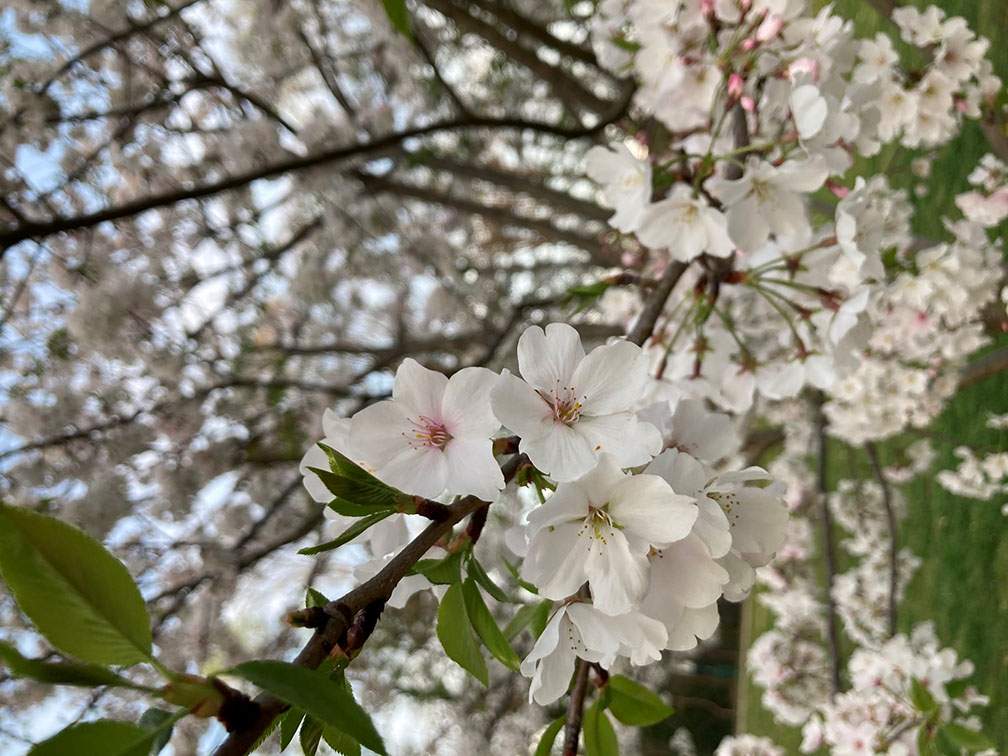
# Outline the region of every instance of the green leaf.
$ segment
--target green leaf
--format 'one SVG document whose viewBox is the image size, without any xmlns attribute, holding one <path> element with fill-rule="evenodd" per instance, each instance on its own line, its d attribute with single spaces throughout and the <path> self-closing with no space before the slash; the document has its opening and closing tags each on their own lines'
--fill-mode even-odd
<svg viewBox="0 0 1008 756">
<path fill-rule="evenodd" d="M 563 307 L 571 304 L 575 304 L 575 312 L 579 312 L 594 303 L 597 299 L 601 297 L 608 288 L 613 285 L 612 281 L 599 280 L 590 284 L 569 288 L 561 301 Z"/>
<path fill-rule="evenodd" d="M 323 730 L 323 738 L 328 745 L 337 753 L 343 756 L 360 756 L 361 752 L 361 747 L 359 743 L 351 737 L 345 733 L 332 727 L 326 726 Z"/>
<path fill-rule="evenodd" d="M 583 723 L 583 736 L 586 756 L 618 756 L 619 751 L 616 735 L 611 722 L 597 700 L 584 714 Z"/>
<path fill-rule="evenodd" d="M 488 651 L 504 665 L 513 671 L 518 672 L 520 668 L 520 660 L 501 631 L 481 596 L 479 588 L 475 580 L 471 577 L 465 580 L 462 585 L 462 593 L 466 611 L 471 625 Z"/>
<path fill-rule="evenodd" d="M 520 586 L 527 591 L 535 595 L 538 595 L 538 591 L 537 587 L 526 581 L 521 578 L 519 571 L 511 562 L 504 558 L 503 560 L 504 564 Z"/>
<path fill-rule="evenodd" d="M 498 602 L 509 603 L 510 599 L 508 597 L 500 587 L 496 585 L 475 557 L 471 555 L 468 565 L 467 571 L 470 577 L 472 577 L 483 587 L 486 592 Z"/>
<path fill-rule="evenodd" d="M 444 559 L 426 559 L 418 560 L 414 566 L 414 572 L 425 576 L 431 583 L 451 585 L 461 583 L 461 570 L 462 550 L 448 554 Z"/>
<path fill-rule="evenodd" d="M 943 726 L 940 731 L 957 747 L 965 749 L 970 752 L 973 752 L 996 748 L 995 744 L 984 734 L 953 723 L 950 723 Z"/>
<path fill-rule="evenodd" d="M 357 504 L 338 497 L 327 503 L 327 507 L 339 515 L 350 517 L 359 517 L 368 515 L 375 512 L 375 507 L 364 504 Z"/>
<path fill-rule="evenodd" d="M 937 705 L 931 693 L 918 680 L 914 678 L 911 682 L 910 698 L 912 703 L 917 710 L 926 713 L 933 711 Z"/>
<path fill-rule="evenodd" d="M 323 724 L 318 720 L 310 716 L 306 716 L 301 726 L 299 736 L 299 742 L 304 756 L 315 756 L 322 737 L 323 729 Z"/>
<path fill-rule="evenodd" d="M 512 618 L 504 628 L 503 633 L 507 640 L 513 640 L 525 627 L 529 625 L 538 609 L 539 604 L 533 605 L 526 604 L 519 607 Z"/>
<path fill-rule="evenodd" d="M 150 729 L 126 722 L 110 720 L 99 720 L 91 722 L 76 724 L 66 728 L 47 740 L 35 745 L 29 752 L 28 756 L 122 756 L 148 756 L 161 731 L 160 729 Z"/>
<path fill-rule="evenodd" d="M 138 686 L 105 667 L 69 661 L 50 662 L 26 657 L 20 654 L 15 647 L 0 640 L 0 662 L 9 669 L 13 676 L 33 679 L 47 684 L 87 687 L 107 686 L 126 687 L 143 690 L 143 686 Z"/>
<path fill-rule="evenodd" d="M 329 599 L 322 593 L 310 587 L 306 589 L 305 604 L 306 608 L 324 607 L 329 603 Z"/>
<path fill-rule="evenodd" d="M 916 740 L 917 744 L 918 756 L 935 756 L 937 752 L 929 735 L 927 722 L 919 727 Z"/>
<path fill-rule="evenodd" d="M 412 40 L 412 28 L 409 14 L 405 0 L 382 0 L 383 7 L 394 29 L 407 38 Z"/>
<path fill-rule="evenodd" d="M 144 728 L 156 730 L 156 735 L 152 741 L 150 749 L 148 753 L 152 756 L 156 756 L 167 745 L 171 738 L 174 722 L 178 717 L 170 712 L 156 707 L 151 707 L 142 714 L 139 720 L 139 725 Z"/>
<path fill-rule="evenodd" d="M 673 709 L 666 705 L 658 695 L 628 678 L 616 675 L 609 678 L 607 688 L 610 694 L 609 709 L 620 722 L 632 726 L 650 726 L 665 719 L 673 713 Z"/>
<path fill-rule="evenodd" d="M 407 496 L 397 489 L 385 483 L 366 471 L 363 467 L 334 449 L 319 442 L 328 459 L 331 471 L 335 475 L 348 479 L 354 483 L 358 491 L 364 491 L 364 496 L 345 497 L 359 503 L 367 503 L 374 499 L 379 499 L 387 501 L 387 506 L 391 506 L 396 497 L 406 497 L 412 501 L 412 496 Z M 333 492 L 338 497 L 341 493 Z"/>
<path fill-rule="evenodd" d="M 442 600 L 438 611 L 437 626 L 437 635 L 448 657 L 479 680 L 484 686 L 488 686 L 488 670 L 469 621 L 460 584 L 450 585 Z"/>
<path fill-rule="evenodd" d="M 550 752 L 558 734 L 565 724 L 565 718 L 561 716 L 551 722 L 544 732 L 535 751 L 534 756 L 549 756 Z"/>
<path fill-rule="evenodd" d="M 395 507 L 401 492 L 388 486 L 354 464 L 361 476 L 353 476 L 313 467 L 306 468 L 316 474 L 329 491 L 339 500 L 373 509 Z M 332 508 L 338 511 L 338 504 Z"/>
<path fill-rule="evenodd" d="M 305 712 L 297 707 L 291 707 L 284 715 L 280 723 L 280 751 L 285 750 L 293 740 L 305 716 Z"/>
<path fill-rule="evenodd" d="M 335 549 L 354 539 L 375 524 L 395 513 L 395 510 L 381 510 L 360 519 L 335 539 L 315 546 L 300 549 L 298 553 L 304 555 L 312 555 Z"/>
<path fill-rule="evenodd" d="M 369 716 L 354 699 L 341 681 L 333 681 L 325 674 L 280 661 L 264 660 L 243 663 L 234 668 L 233 672 L 288 703 L 303 710 L 309 715 L 352 736 L 363 745 L 381 754 L 385 754 L 384 745 Z"/>
<path fill-rule="evenodd" d="M 142 596 L 125 566 L 88 535 L 55 518 L 0 504 L 0 572 L 19 606 L 51 644 L 62 652 L 96 664 L 134 664 L 151 659 L 152 638 L 150 622 Z"/>
</svg>

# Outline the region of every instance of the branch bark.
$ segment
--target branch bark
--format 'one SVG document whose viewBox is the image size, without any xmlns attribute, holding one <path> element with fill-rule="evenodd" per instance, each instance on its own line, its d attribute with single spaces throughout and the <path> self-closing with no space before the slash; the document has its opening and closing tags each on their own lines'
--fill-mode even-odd
<svg viewBox="0 0 1008 756">
<path fill-rule="evenodd" d="M 574 684 L 570 696 L 565 723 L 565 734 L 563 750 L 563 756 L 577 756 L 581 727 L 584 701 L 587 690 L 588 675 L 590 663 L 580 657 L 577 661 Z"/>
<path fill-rule="evenodd" d="M 827 633 L 827 639 L 830 655 L 831 700 L 840 692 L 840 659 L 837 612 L 832 593 L 833 580 L 837 570 L 832 521 L 828 502 L 827 449 L 826 419 L 823 409 L 825 398 L 821 392 L 817 392 L 815 400 L 817 435 L 819 444 L 817 463 L 817 492 L 821 510 L 823 533 L 823 550 L 825 565 L 825 593 Z"/>
<path fill-rule="evenodd" d="M 688 265 L 678 262 L 673 262 L 667 266 L 657 286 L 650 296 L 639 316 L 627 336 L 627 340 L 641 347 L 651 335 L 655 325 L 673 289 Z"/>
<path fill-rule="evenodd" d="M 295 664 L 312 669 L 316 668 L 336 649 L 340 647 L 355 616 L 378 602 L 384 603 L 398 583 L 419 559 L 461 520 L 485 506 L 485 502 L 473 496 L 467 496 L 450 507 L 450 515 L 446 520 L 433 522 L 391 560 L 377 575 L 325 607 L 328 618 L 312 637 L 294 660 Z M 234 730 L 216 750 L 213 756 L 245 756 L 281 713 L 290 708 L 288 704 L 268 694 L 261 694 L 254 699 L 258 709 L 256 717 L 247 726 Z M 524 461 L 523 455 L 514 455 L 501 468 L 506 482 L 511 479 Z"/>
<path fill-rule="evenodd" d="M 892 499 L 892 491 L 881 464 L 876 444 L 870 442 L 865 445 L 865 449 L 882 492 L 883 504 L 886 514 L 889 531 L 889 549 L 888 600 L 887 611 L 888 637 L 893 637 L 896 632 L 896 597 L 898 585 L 898 537 L 897 524 Z"/>
</svg>

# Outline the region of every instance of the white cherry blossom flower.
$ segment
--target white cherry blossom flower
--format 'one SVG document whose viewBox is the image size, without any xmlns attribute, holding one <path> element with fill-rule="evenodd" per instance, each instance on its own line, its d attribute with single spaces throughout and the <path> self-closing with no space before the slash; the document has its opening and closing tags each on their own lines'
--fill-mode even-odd
<svg viewBox="0 0 1008 756">
<path fill-rule="evenodd" d="M 450 379 L 407 358 L 396 372 L 392 401 L 383 401 L 361 410 L 352 419 L 350 432 L 355 444 L 362 454 L 376 469 L 376 475 L 389 484 L 409 493 L 432 498 L 447 490 L 453 494 L 471 494 L 491 501 L 504 486 L 503 476 L 493 456 L 491 436 L 501 427 L 490 406 L 489 393 L 498 376 L 488 369 L 472 367 L 459 370 Z"/>
<path fill-rule="evenodd" d="M 616 211 L 608 222 L 619 231 L 630 232 L 637 228 L 644 209 L 651 197 L 651 165 L 645 160 L 641 160 L 633 156 L 624 144 L 614 144 L 611 149 L 600 146 L 593 147 L 586 155 L 586 171 L 589 177 L 603 187 L 603 200 Z"/>
<path fill-rule="evenodd" d="M 504 425 L 521 437 L 520 449 L 541 470 L 559 481 L 571 481 L 591 470 L 602 453 L 612 453 L 622 468 L 646 463 L 661 450 L 661 437 L 654 425 L 636 419 L 631 409 L 643 393 L 648 377 L 648 359 L 637 346 L 624 340 L 598 347 L 586 356 L 575 328 L 556 322 L 544 329 L 533 325 L 523 333 L 518 344 L 518 362 L 523 381 L 505 370 L 491 393 L 494 412 Z"/>
<path fill-rule="evenodd" d="M 694 197 L 691 188 L 684 184 L 676 184 L 667 197 L 647 207 L 643 214 L 636 232 L 637 237 L 644 245 L 654 248 L 666 248 L 673 259 L 686 263 L 705 252 L 718 257 L 728 257 L 734 250 L 734 245 L 729 237 L 725 217 L 720 211 L 711 207 L 700 198 Z"/>
<path fill-rule="evenodd" d="M 522 576 L 538 587 L 541 595 L 552 599 L 563 599 L 575 593 L 586 580 L 590 587 L 594 604 L 600 611 L 613 615 L 629 612 L 648 588 L 649 550 L 673 544 L 689 535 L 697 516 L 697 508 L 692 497 L 677 494 L 666 481 L 654 475 L 625 475 L 613 457 L 607 453 L 592 472 L 573 482 L 560 484 L 552 497 L 528 516 L 530 539 Z"/>
</svg>

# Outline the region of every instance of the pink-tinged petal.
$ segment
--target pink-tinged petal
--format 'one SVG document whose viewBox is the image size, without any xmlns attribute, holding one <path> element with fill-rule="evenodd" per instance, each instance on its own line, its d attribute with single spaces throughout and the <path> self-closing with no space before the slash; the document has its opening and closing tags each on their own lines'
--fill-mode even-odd
<svg viewBox="0 0 1008 756">
<path fill-rule="evenodd" d="M 607 345 L 599 346 L 584 358 L 573 373 L 570 383 L 583 407 L 582 413 L 596 416 L 629 410 L 640 398 L 648 379 L 649 360 L 635 344 L 622 340 Z"/>
<path fill-rule="evenodd" d="M 519 450 L 528 455 L 535 466 L 558 481 L 562 482 L 571 481 L 585 474 L 595 466 L 597 457 L 585 437 L 572 428 L 557 422 L 552 422 L 547 426 L 545 434 L 535 438 L 522 437 Z"/>
<path fill-rule="evenodd" d="M 414 439 L 413 434 L 415 430 L 405 415 L 401 406 L 391 401 L 382 401 L 367 407 L 354 415 L 351 421 L 350 433 L 355 446 L 369 463 L 379 468 L 403 452 Z"/>
<path fill-rule="evenodd" d="M 452 438 L 445 447 L 444 454 L 447 464 L 446 487 L 451 494 L 474 495 L 485 501 L 493 501 L 505 484 L 502 472 L 493 455 L 492 442 L 489 438 Z"/>
<path fill-rule="evenodd" d="M 691 535 L 661 550 L 652 560 L 652 585 L 685 607 L 700 608 L 708 606 L 721 596 L 723 586 L 730 580 L 727 571 L 713 560 L 703 541 L 697 535 Z"/>
<path fill-rule="evenodd" d="M 644 554 L 632 552 L 626 539 L 619 530 L 601 525 L 599 538 L 593 538 L 584 564 L 592 594 L 594 606 L 603 613 L 617 615 L 629 612 L 644 594 L 648 584 L 648 560 Z"/>
<path fill-rule="evenodd" d="M 550 323 L 544 330 L 538 326 L 531 326 L 524 331 L 518 342 L 517 351 L 519 370 L 523 378 L 536 389 L 546 392 L 551 392 L 559 386 L 569 386 L 571 376 L 579 363 L 585 355 L 578 332 L 572 327 L 564 323 Z"/>
<path fill-rule="evenodd" d="M 553 410 L 529 384 L 505 370 L 497 380 L 491 391 L 491 402 L 493 412 L 503 425 L 524 439 L 538 438 L 546 434 L 555 423 Z"/>
<path fill-rule="evenodd" d="M 584 489 L 573 483 L 563 483 L 558 486 L 556 491 L 546 502 L 533 510 L 528 517 L 528 531 L 530 535 L 539 530 L 563 523 L 580 522 L 588 515 L 591 503 Z"/>
<path fill-rule="evenodd" d="M 436 447 L 407 448 L 401 454 L 378 468 L 379 477 L 390 485 L 408 493 L 434 499 L 445 491 L 447 477 L 447 461 L 444 453 Z"/>
<path fill-rule="evenodd" d="M 316 502 L 327 503 L 333 499 L 333 495 L 316 475 L 308 470 L 309 466 L 325 470 L 329 468 L 328 458 L 321 448 L 315 444 L 307 450 L 301 461 L 299 468 L 303 476 L 303 484 L 310 495 Z"/>
<path fill-rule="evenodd" d="M 668 544 L 683 539 L 690 533 L 699 513 L 693 497 L 675 493 L 669 484 L 660 477 L 652 475 L 630 475 L 615 486 L 610 494 L 608 511 L 615 523 L 629 531 L 648 540 L 652 544 Z"/>
<path fill-rule="evenodd" d="M 652 424 L 638 420 L 629 412 L 594 417 L 582 417 L 572 428 L 584 438 L 586 443 L 596 454 L 605 453 L 612 454 L 620 467 L 632 467 L 649 462 L 653 456 L 660 452 L 663 444 L 660 432 Z"/>
<path fill-rule="evenodd" d="M 538 587 L 541 596 L 561 600 L 576 593 L 585 580 L 585 560 L 590 544 L 590 533 L 583 531 L 582 523 L 564 523 L 549 529 L 539 530 L 530 540 L 528 552 L 522 570 L 523 577 Z"/>
<path fill-rule="evenodd" d="M 480 437 L 489 438 L 499 429 L 500 424 L 491 407 L 490 394 L 499 377 L 496 373 L 485 368 L 477 367 L 467 367 L 455 373 L 449 380 L 442 399 L 441 415 L 447 431 L 454 437 Z"/>
<path fill-rule="evenodd" d="M 425 417 L 440 422 L 441 418 L 442 398 L 448 383 L 448 378 L 441 373 L 427 369 L 411 358 L 406 358 L 397 369 L 393 387 L 393 400 L 401 404 L 408 417 Z"/>
</svg>

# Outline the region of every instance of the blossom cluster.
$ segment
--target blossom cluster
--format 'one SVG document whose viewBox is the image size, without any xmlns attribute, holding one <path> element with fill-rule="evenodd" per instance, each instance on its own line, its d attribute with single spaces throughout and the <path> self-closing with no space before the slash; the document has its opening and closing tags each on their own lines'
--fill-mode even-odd
<svg viewBox="0 0 1008 756">
<path fill-rule="evenodd" d="M 619 339 L 586 353 L 574 327 L 556 323 L 525 330 L 517 346 L 519 375 L 467 367 L 448 377 L 406 359 L 397 371 L 391 399 L 367 407 L 348 420 L 326 413 L 324 444 L 362 465 L 385 483 L 411 495 L 435 499 L 469 494 L 489 502 L 498 499 L 505 482 L 492 450 L 502 426 L 519 437 L 519 448 L 539 473 L 552 480 L 540 505 L 530 511 L 515 548 L 523 554 L 522 578 L 537 588 L 539 596 L 561 602 L 521 667 L 532 680 L 530 698 L 545 705 L 565 693 L 577 657 L 609 667 L 620 656 L 639 666 L 660 659 L 663 649 L 685 650 L 713 634 L 718 624 L 717 599 L 739 601 L 747 595 L 755 579 L 755 568 L 767 563 L 783 541 L 787 511 L 782 501 L 783 487 L 759 467 L 718 473 L 712 465 L 732 453 L 737 440 L 732 422 L 691 400 L 644 403 L 653 389 L 647 356 L 635 344 Z M 369 528 L 358 539 L 374 556 L 355 570 L 359 579 L 371 576 L 417 533 L 419 516 L 398 513 Z M 302 460 L 305 484 L 316 501 L 329 502 L 333 497 L 311 468 L 326 467 L 324 450 L 313 447 Z M 411 575 L 399 584 L 388 603 L 400 607 L 412 593 L 429 585 L 423 575 Z M 335 515 L 342 530 L 354 519 Z M 439 548 L 430 557 L 444 556 Z"/>
</svg>

